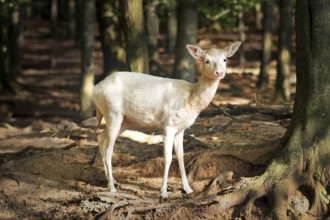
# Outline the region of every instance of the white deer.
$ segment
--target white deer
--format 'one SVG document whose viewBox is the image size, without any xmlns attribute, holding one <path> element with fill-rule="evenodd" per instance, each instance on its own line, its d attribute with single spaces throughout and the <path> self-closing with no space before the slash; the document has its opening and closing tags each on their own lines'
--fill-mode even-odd
<svg viewBox="0 0 330 220">
<path fill-rule="evenodd" d="M 116 181 L 113 176 L 112 171 L 112 158 L 115 141 L 118 135 L 127 129 L 131 128 L 146 127 L 158 127 L 163 129 L 164 135 L 164 152 L 165 165 L 162 185 L 160 192 L 160 201 L 167 200 L 168 196 L 167 189 L 168 175 L 172 157 L 173 143 L 179 167 L 184 191 L 188 194 L 193 192 L 188 182 L 185 170 L 184 163 L 183 137 L 185 129 L 191 126 L 201 111 L 208 106 L 217 91 L 219 82 L 225 75 L 227 58 L 232 56 L 240 46 L 241 42 L 235 42 L 223 49 L 212 48 L 208 50 L 204 50 L 196 46 L 190 45 L 186 46 L 189 52 L 194 58 L 203 62 L 201 69 L 201 75 L 199 81 L 194 84 L 181 80 L 157 77 L 139 73 L 129 72 L 115 72 L 94 87 L 92 98 L 96 107 L 96 114 L 100 125 L 103 116 L 107 124 L 105 130 L 97 136 L 110 192 L 116 192 L 115 185 Z"/>
</svg>

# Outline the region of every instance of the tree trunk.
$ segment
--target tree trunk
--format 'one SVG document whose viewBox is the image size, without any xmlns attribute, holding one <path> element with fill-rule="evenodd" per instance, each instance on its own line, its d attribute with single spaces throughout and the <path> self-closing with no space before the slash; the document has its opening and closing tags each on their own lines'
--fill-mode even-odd
<svg viewBox="0 0 330 220">
<path fill-rule="evenodd" d="M 58 0 L 51 0 L 51 11 L 50 15 L 51 29 L 51 33 L 53 38 L 56 37 L 58 18 Z"/>
<path fill-rule="evenodd" d="M 83 16 L 83 8 L 84 0 L 75 0 L 75 12 L 76 10 L 75 17 L 76 29 L 75 40 L 75 44 L 77 48 L 81 48 L 82 47 L 83 29 L 83 19 L 81 19 Z"/>
<path fill-rule="evenodd" d="M 14 81 L 16 76 L 21 72 L 21 53 L 23 42 L 23 6 L 18 3 L 20 2 L 14 1 L 13 0 L 13 4 L 10 10 L 10 16 L 9 37 L 10 35 L 9 42 L 9 48 L 10 70 L 10 77 L 11 81 Z"/>
<path fill-rule="evenodd" d="M 275 93 L 275 100 L 283 100 L 288 101 L 290 98 L 290 71 L 291 45 L 292 13 L 292 0 L 280 0 L 280 24 L 278 53 L 277 64 L 277 73 Z"/>
<path fill-rule="evenodd" d="M 120 5 L 123 17 L 123 21 L 124 33 L 126 41 L 126 48 L 127 60 L 131 69 L 131 71 L 145 73 L 149 73 L 149 67 L 147 37 L 145 32 L 143 11 L 143 7 L 142 0 L 121 0 Z"/>
<path fill-rule="evenodd" d="M 259 1 L 257 4 L 256 2 L 255 9 L 255 25 L 258 30 L 261 30 L 262 28 L 262 19 L 263 15 L 262 14 L 261 4 Z"/>
<path fill-rule="evenodd" d="M 196 2 L 193 0 L 180 0 L 178 10 L 178 31 L 176 47 L 176 55 L 174 67 L 173 72 L 173 77 L 175 78 L 182 79 L 186 80 L 190 82 L 194 82 L 196 78 L 196 65 L 195 60 L 191 56 L 187 50 L 186 47 L 187 44 L 196 44 L 197 42 L 198 15 L 196 7 Z"/>
<path fill-rule="evenodd" d="M 159 64 L 159 53 L 157 49 L 158 47 L 159 27 L 159 18 L 157 13 L 156 8 L 159 3 L 158 1 L 148 1 L 145 7 L 146 11 L 146 27 L 148 35 L 148 39 L 149 57 L 149 68 L 150 74 L 155 75 L 159 75 L 160 71 L 161 71 L 161 67 Z"/>
<path fill-rule="evenodd" d="M 177 35 L 178 25 L 176 8 L 175 7 L 171 7 L 171 10 L 168 15 L 167 22 L 167 49 L 170 53 L 174 53 L 176 44 Z"/>
<path fill-rule="evenodd" d="M 82 72 L 81 77 L 80 93 L 81 103 L 81 115 L 84 117 L 88 117 L 92 116 L 92 110 L 93 108 L 91 98 L 92 89 L 94 85 L 94 75 L 93 60 L 92 55 L 94 48 L 95 22 L 95 0 L 83 0 L 83 27 L 82 52 L 82 61 L 81 68 Z"/>
<path fill-rule="evenodd" d="M 103 57 L 103 74 L 96 81 L 96 82 L 100 81 L 112 72 L 120 70 L 129 70 L 128 66 L 125 64 L 126 60 L 126 56 L 124 48 L 120 45 L 123 45 L 123 41 L 122 32 L 120 28 L 119 15 L 119 1 L 107 0 L 97 0 L 98 19 Z"/>
<path fill-rule="evenodd" d="M 218 210 L 222 211 L 230 207 L 246 202 L 241 211 L 245 218 L 249 219 L 251 215 L 251 209 L 256 199 L 265 196 L 269 199 L 268 203 L 273 206 L 269 214 L 270 219 L 322 219 L 328 215 L 330 197 L 329 193 L 330 171 L 330 116 L 330 91 L 329 87 L 330 81 L 330 68 L 328 64 L 330 57 L 328 49 L 330 45 L 330 5 L 327 0 L 298 0 L 296 11 L 297 63 L 297 89 L 292 120 L 283 140 L 283 148 L 274 158 L 263 175 L 252 180 L 247 187 L 221 197 L 218 201 L 229 201 L 220 203 Z M 308 212 L 303 213 L 295 213 L 288 209 L 289 199 L 297 190 L 310 201 Z"/>
<path fill-rule="evenodd" d="M 9 64 L 8 45 L 8 25 L 7 25 L 9 20 L 8 17 L 8 12 L 7 3 L 5 2 L 0 2 L 0 90 L 5 91 L 11 90 L 10 82 L 8 77 L 9 73 Z"/>
<path fill-rule="evenodd" d="M 264 1 L 263 9 L 264 13 L 263 22 L 263 31 L 262 50 L 261 65 L 260 69 L 259 78 L 257 83 L 257 87 L 259 88 L 263 87 L 267 87 L 269 83 L 269 78 L 268 73 L 269 69 L 269 65 L 271 61 L 272 49 L 272 32 L 273 22 L 274 4 L 274 0 L 266 0 L 268 1 Z"/>
<path fill-rule="evenodd" d="M 245 49 L 244 44 L 245 46 L 246 36 L 245 31 L 244 16 L 243 11 L 241 11 L 238 16 L 238 22 L 239 38 L 242 44 L 241 45 L 239 49 L 239 65 L 242 69 L 243 68 L 246 62 L 244 53 Z"/>
<path fill-rule="evenodd" d="M 4 2 L 0 3 L 0 90 L 12 92 L 18 87 L 18 83 L 16 81 L 16 77 L 21 70 L 21 50 L 23 38 L 22 32 L 23 26 L 22 7 L 17 1 L 9 2 Z"/>
<path fill-rule="evenodd" d="M 76 23 L 75 19 L 76 9 L 76 0 L 69 0 L 68 5 L 68 19 L 69 17 L 68 24 L 68 34 L 71 39 L 75 37 L 76 31 Z"/>
</svg>

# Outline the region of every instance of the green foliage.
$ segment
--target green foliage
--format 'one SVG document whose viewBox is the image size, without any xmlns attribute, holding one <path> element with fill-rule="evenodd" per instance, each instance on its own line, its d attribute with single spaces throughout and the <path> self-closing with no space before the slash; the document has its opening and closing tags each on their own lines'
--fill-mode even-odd
<svg viewBox="0 0 330 220">
<path fill-rule="evenodd" d="M 222 27 L 231 27 L 236 26 L 239 13 L 247 11 L 252 9 L 260 0 L 220 0 L 222 1 L 216 0 L 206 0 L 198 2 L 198 9 L 200 13 L 205 17 L 203 18 L 212 22 L 218 22 L 220 21 Z"/>
<path fill-rule="evenodd" d="M 14 7 L 14 5 L 18 3 L 18 4 L 23 5 L 23 6 L 28 5 L 32 3 L 32 0 L 0 0 L 0 4 L 6 4 L 9 8 Z"/>
<path fill-rule="evenodd" d="M 201 23 L 220 23 L 222 28 L 237 26 L 237 21 L 239 13 L 251 10 L 257 3 L 262 0 L 205 0 L 201 1 L 195 1 L 194 6 L 195 4 L 201 16 Z M 157 12 L 161 19 L 165 19 L 169 16 L 175 11 L 179 1 L 188 1 L 186 0 L 144 0 L 144 4 L 152 2 L 157 5 Z"/>
<path fill-rule="evenodd" d="M 155 1 L 153 2 L 157 3 L 157 11 L 158 15 L 162 18 L 166 18 L 172 14 L 173 10 L 175 10 L 177 6 L 177 0 L 147 0 L 150 1 Z"/>
</svg>

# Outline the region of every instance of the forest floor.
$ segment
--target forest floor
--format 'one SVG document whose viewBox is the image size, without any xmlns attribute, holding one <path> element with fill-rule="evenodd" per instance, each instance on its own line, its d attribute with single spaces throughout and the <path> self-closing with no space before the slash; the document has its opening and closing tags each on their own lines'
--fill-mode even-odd
<svg viewBox="0 0 330 220">
<path fill-rule="evenodd" d="M 96 118 L 82 120 L 79 116 L 79 95 L 80 51 L 74 48 L 73 40 L 52 39 L 46 24 L 41 22 L 27 27 L 28 31 L 33 26 L 35 30 L 25 33 L 26 42 L 23 52 L 23 73 L 18 78 L 23 90 L 16 94 L 0 94 L 0 121 L 0 219 L 232 219 L 240 216 L 235 207 L 222 214 L 212 207 L 212 203 L 205 203 L 195 206 L 197 200 L 229 189 L 241 178 L 258 176 L 264 171 L 275 152 L 279 150 L 279 143 L 288 126 L 292 111 L 292 102 L 284 103 L 275 103 L 271 101 L 272 89 L 258 91 L 255 86 L 257 75 L 253 73 L 256 61 L 252 60 L 246 69 L 230 68 L 229 73 L 219 86 L 219 90 L 212 103 L 200 116 L 192 127 L 186 131 L 184 142 L 185 154 L 185 163 L 190 183 L 195 192 L 192 198 L 182 194 L 181 184 L 176 157 L 172 162 L 168 187 L 169 201 L 159 204 L 159 196 L 163 173 L 162 144 L 161 131 L 156 129 L 143 129 L 139 131 L 129 131 L 117 140 L 114 152 L 114 176 L 118 182 L 117 193 L 111 195 L 106 188 L 107 183 L 100 157 L 97 153 L 97 144 L 95 128 Z M 263 219 L 268 211 L 267 199 L 259 199 L 255 204 L 252 210 L 253 219 Z M 253 54 L 258 45 L 252 35 L 248 40 L 246 48 Z M 223 39 L 230 40 L 230 35 L 217 35 L 213 42 Z M 93 54 L 97 64 L 101 59 L 101 53 L 98 51 Z M 101 73 L 101 64 L 96 66 L 96 71 Z M 235 66 L 235 60 L 229 65 Z M 274 73 L 270 79 L 274 82 Z"/>
</svg>

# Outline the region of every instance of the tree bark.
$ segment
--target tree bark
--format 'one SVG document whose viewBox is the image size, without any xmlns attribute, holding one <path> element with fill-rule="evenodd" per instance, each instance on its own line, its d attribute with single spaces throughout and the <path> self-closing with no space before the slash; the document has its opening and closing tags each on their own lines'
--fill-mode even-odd
<svg viewBox="0 0 330 220">
<path fill-rule="evenodd" d="M 76 9 L 76 0 L 69 0 L 68 5 L 68 34 L 70 38 L 74 38 L 76 33 L 76 23 L 75 19 Z"/>
<path fill-rule="evenodd" d="M 20 2 L 14 1 L 13 0 L 13 4 L 9 12 L 10 16 L 9 37 L 10 35 L 9 42 L 9 49 L 10 71 L 10 75 L 11 81 L 14 81 L 16 76 L 21 72 L 21 53 L 23 42 L 23 6 L 18 3 Z"/>
<path fill-rule="evenodd" d="M 171 10 L 168 15 L 167 22 L 167 49 L 170 53 L 174 53 L 176 45 L 177 34 L 178 26 L 178 22 L 176 9 L 175 7 L 171 7 Z"/>
<path fill-rule="evenodd" d="M 197 71 L 196 70 L 196 65 L 195 61 L 191 56 L 187 50 L 186 47 L 187 44 L 196 44 L 197 42 L 198 15 L 196 7 L 196 2 L 193 0 L 180 0 L 178 8 L 178 32 L 176 46 L 176 51 L 175 56 L 176 54 L 175 62 L 173 70 L 173 77 L 175 78 L 182 79 L 186 80 L 190 82 L 194 82 L 196 78 Z"/>
<path fill-rule="evenodd" d="M 8 17 L 8 12 L 7 3 L 5 2 L 0 2 L 0 90 L 5 91 L 11 90 L 11 88 L 9 78 L 9 64 L 8 45 L 8 25 L 7 25 L 9 20 Z"/>
<path fill-rule="evenodd" d="M 82 72 L 81 77 L 80 91 L 81 107 L 81 115 L 84 117 L 88 117 L 92 116 L 93 111 L 92 110 L 93 108 L 91 99 L 92 89 L 94 85 L 94 75 L 93 60 L 92 55 L 94 48 L 95 22 L 95 0 L 84 0 L 83 5 L 83 24 L 84 30 L 83 28 L 82 55 L 82 61 L 81 68 Z"/>
<path fill-rule="evenodd" d="M 259 1 L 257 4 L 256 2 L 255 9 L 255 25 L 258 30 L 261 30 L 262 28 L 262 19 L 263 15 L 262 14 L 261 4 Z"/>
<path fill-rule="evenodd" d="M 268 74 L 270 61 L 271 61 L 272 49 L 272 34 L 274 6 L 274 0 L 266 0 L 268 1 L 264 1 L 263 9 L 264 13 L 263 22 L 263 30 L 262 49 L 261 64 L 258 82 L 257 83 L 257 87 L 259 88 L 263 87 L 267 87 L 269 83 L 269 78 Z"/>
<path fill-rule="evenodd" d="M 22 28 L 23 30 L 23 12 L 22 7 L 19 2 L 15 1 L 11 2 L 5 2 L 0 3 L 0 90 L 2 90 L 10 92 L 14 92 L 14 90 L 19 88 L 18 84 L 16 80 L 16 76 L 20 73 L 21 69 L 21 50 L 23 39 Z"/>
<path fill-rule="evenodd" d="M 292 13 L 292 0 L 280 0 L 280 26 L 278 48 L 277 69 L 277 73 L 275 89 L 275 100 L 283 100 L 288 101 L 290 98 L 290 72 L 291 50 L 291 45 Z"/>
<path fill-rule="evenodd" d="M 77 48 L 81 48 L 82 47 L 83 29 L 83 19 L 81 19 L 83 16 L 83 6 L 84 0 L 75 0 L 75 12 L 76 10 L 75 17 L 76 29 L 75 40 L 75 44 Z"/>
<path fill-rule="evenodd" d="M 145 73 L 149 73 L 149 64 L 147 38 L 145 31 L 144 23 L 143 8 L 142 0 L 121 0 L 120 5 L 123 17 L 124 34 L 126 41 L 126 47 L 127 61 L 131 69 L 131 71 Z"/>
<path fill-rule="evenodd" d="M 148 1 L 146 5 L 145 4 L 146 18 L 146 27 L 148 35 L 149 60 L 149 68 L 150 74 L 155 75 L 159 75 L 160 71 L 161 71 L 161 67 L 159 64 L 159 55 L 158 48 L 159 26 L 159 18 L 156 10 L 159 3 L 158 1 L 154 0 L 152 1 Z"/>
<path fill-rule="evenodd" d="M 245 45 L 246 38 L 245 27 L 244 20 L 244 16 L 243 11 L 241 11 L 238 16 L 238 25 L 239 35 L 239 39 L 241 42 L 242 43 L 239 49 L 239 65 L 242 69 L 243 68 L 246 62 L 244 53 L 245 49 L 244 45 Z"/>
<path fill-rule="evenodd" d="M 51 11 L 50 15 L 51 29 L 51 33 L 53 38 L 56 37 L 58 18 L 58 0 L 51 0 Z"/>
<path fill-rule="evenodd" d="M 115 71 L 121 70 L 121 71 L 129 69 L 126 64 L 126 56 L 124 48 L 120 45 L 124 44 L 124 40 L 122 36 L 122 32 L 120 28 L 119 15 L 119 1 L 109 0 L 97 0 L 98 19 L 103 57 L 103 74 L 95 81 L 97 82 L 101 80 L 111 73 Z"/>
<path fill-rule="evenodd" d="M 330 100 L 329 82 L 330 84 L 330 67 L 328 63 L 330 59 L 330 54 L 328 50 L 330 43 L 330 27 L 329 23 L 330 15 L 330 6 L 327 0 L 317 0 L 313 1 L 301 0 L 297 2 L 296 17 L 297 57 L 297 88 L 293 118 L 287 133 L 288 141 L 288 146 L 294 148 L 295 144 L 300 142 L 300 146 L 303 152 L 301 160 L 303 159 L 305 168 L 302 173 L 305 181 L 312 189 L 315 196 L 310 212 L 316 215 L 323 215 L 329 210 L 322 199 L 326 196 L 329 203 L 329 195 L 324 195 L 329 193 L 325 189 L 329 186 L 330 174 L 330 163 L 328 159 L 330 155 L 330 132 L 329 128 L 330 118 L 327 116 L 330 112 L 330 106 L 327 104 Z M 320 191 L 325 190 L 325 193 Z"/>
</svg>

